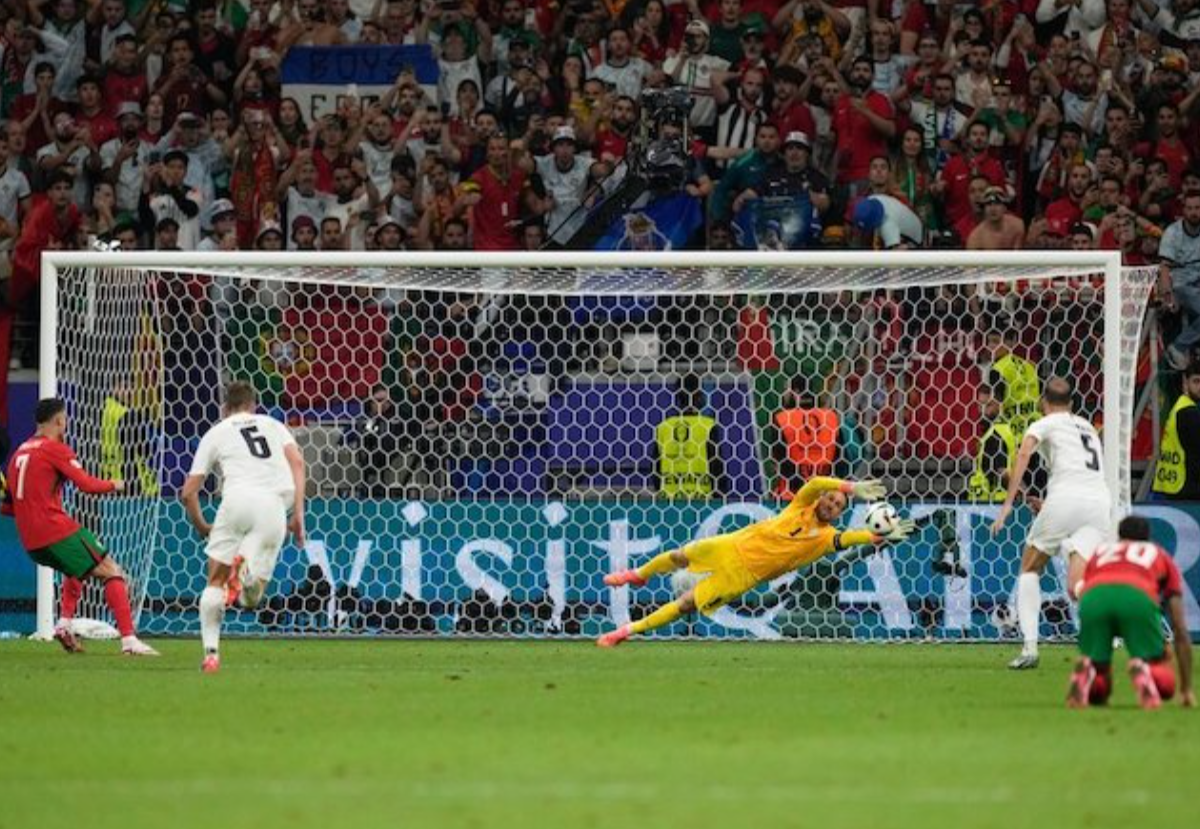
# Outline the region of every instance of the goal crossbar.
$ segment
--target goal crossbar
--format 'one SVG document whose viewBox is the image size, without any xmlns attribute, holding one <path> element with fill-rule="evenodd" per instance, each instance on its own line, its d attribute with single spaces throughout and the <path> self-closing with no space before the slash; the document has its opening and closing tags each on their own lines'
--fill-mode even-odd
<svg viewBox="0 0 1200 829">
<path fill-rule="evenodd" d="M 1010 280 L 1017 274 L 1032 279 L 1071 277 L 1104 273 L 1109 284 L 1120 275 L 1120 253 L 1107 251 L 979 252 L 721 252 L 506 252 L 484 253 L 419 252 L 384 253 L 314 252 L 239 252 L 235 265 L 206 253 L 140 252 L 48 252 L 43 255 L 43 274 L 67 267 L 115 268 L 163 271 L 175 270 L 244 279 L 287 282 L 301 274 L 308 284 L 346 285 L 400 289 L 480 291 L 501 294 L 550 294 L 727 295 L 753 293 L 796 292 L 790 277 L 799 269 L 806 271 L 807 291 L 863 290 L 953 283 L 968 285 Z"/>
</svg>

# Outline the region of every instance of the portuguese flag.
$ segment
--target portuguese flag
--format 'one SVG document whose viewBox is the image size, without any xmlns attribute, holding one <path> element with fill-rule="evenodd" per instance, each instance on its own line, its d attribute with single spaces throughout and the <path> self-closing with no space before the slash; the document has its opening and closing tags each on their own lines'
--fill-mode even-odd
<svg viewBox="0 0 1200 829">
<path fill-rule="evenodd" d="M 227 325 L 229 348 L 226 365 L 231 376 L 251 382 L 259 393 L 263 405 L 291 409 L 318 409 L 334 415 L 356 409 L 382 377 L 388 326 L 386 317 L 376 304 L 334 297 L 299 295 L 288 307 L 278 308 L 255 305 L 239 307 Z"/>
</svg>

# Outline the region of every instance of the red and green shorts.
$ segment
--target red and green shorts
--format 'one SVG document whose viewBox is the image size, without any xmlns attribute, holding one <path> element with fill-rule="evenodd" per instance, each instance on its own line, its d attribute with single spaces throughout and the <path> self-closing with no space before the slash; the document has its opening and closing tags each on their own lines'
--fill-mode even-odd
<svg viewBox="0 0 1200 829">
<path fill-rule="evenodd" d="M 1130 656 L 1152 661 L 1162 659 L 1165 654 L 1165 641 L 1160 607 L 1145 592 L 1132 586 L 1121 584 L 1102 584 L 1087 590 L 1082 597 L 1079 606 L 1080 631 L 1079 636 L 1079 650 L 1094 662 L 1104 664 L 1111 663 L 1114 637 L 1121 637 Z"/>
<path fill-rule="evenodd" d="M 58 541 L 44 547 L 29 551 L 29 555 L 36 563 L 50 568 L 69 576 L 84 577 L 107 557 L 108 552 L 101 542 L 86 528 L 81 528 L 74 533 Z"/>
</svg>

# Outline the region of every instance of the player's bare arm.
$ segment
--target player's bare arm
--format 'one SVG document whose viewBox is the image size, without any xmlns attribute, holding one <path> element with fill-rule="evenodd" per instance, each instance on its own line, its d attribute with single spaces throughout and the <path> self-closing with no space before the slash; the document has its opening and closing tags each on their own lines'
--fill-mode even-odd
<svg viewBox="0 0 1200 829">
<path fill-rule="evenodd" d="M 288 443 L 283 450 L 291 472 L 295 490 L 291 517 L 289 523 L 289 530 L 292 534 L 297 545 L 302 547 L 304 543 L 304 517 L 306 474 L 305 464 L 301 453 L 297 445 Z"/>
<path fill-rule="evenodd" d="M 206 476 L 200 475 L 189 475 L 185 481 L 181 491 L 181 499 L 184 504 L 188 519 L 201 537 L 207 538 L 213 526 L 206 520 L 200 507 L 199 494 L 204 484 Z"/>
<path fill-rule="evenodd" d="M 1178 595 L 1172 595 L 1168 601 L 1167 610 L 1173 634 L 1175 654 L 1179 673 L 1179 701 L 1183 707 L 1196 707 L 1196 696 L 1192 681 L 1192 648 L 1190 634 L 1187 624 L 1182 598 Z"/>
<path fill-rule="evenodd" d="M 1009 478 L 1006 497 L 992 526 L 992 536 L 997 535 L 1007 521 L 1034 453 L 1038 445 L 1038 439 L 1028 434 L 1022 441 L 1012 473 Z"/>
</svg>

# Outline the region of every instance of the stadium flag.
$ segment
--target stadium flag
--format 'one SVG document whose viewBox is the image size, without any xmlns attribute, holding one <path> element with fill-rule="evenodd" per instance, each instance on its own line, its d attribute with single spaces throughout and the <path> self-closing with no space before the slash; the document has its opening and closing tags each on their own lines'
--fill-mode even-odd
<svg viewBox="0 0 1200 829">
<path fill-rule="evenodd" d="M 631 210 L 613 222 L 606 233 L 595 244 L 595 250 L 663 250 L 684 249 L 703 223 L 703 216 L 699 200 L 681 191 L 654 199 L 642 208 Z"/>
<path fill-rule="evenodd" d="M 240 303 L 231 306 L 235 313 L 227 321 L 227 337 L 221 339 L 229 345 L 224 359 L 229 377 L 251 383 L 258 394 L 261 403 L 268 408 L 280 405 L 285 388 L 284 375 L 280 368 L 281 363 L 286 364 L 285 345 L 276 342 L 275 333 L 283 316 L 278 309 Z"/>
<path fill-rule="evenodd" d="M 807 248 L 816 228 L 811 201 L 808 195 L 804 193 L 796 196 L 775 196 L 748 200 L 745 205 L 734 217 L 733 228 L 739 247 L 746 249 L 773 250 L 794 250 Z"/>
<path fill-rule="evenodd" d="M 398 76 L 405 71 L 411 71 L 430 100 L 437 100 L 439 71 L 438 63 L 428 43 L 419 45 L 294 47 L 288 52 L 281 69 L 282 96 L 296 98 L 307 121 L 334 113 L 346 99 L 356 97 L 364 104 L 380 98 L 393 86 Z"/>
<path fill-rule="evenodd" d="M 282 310 L 253 307 L 228 321 L 229 348 L 225 356 L 229 376 L 254 384 L 265 407 L 281 406 L 289 410 L 310 409 L 336 414 L 353 412 L 382 378 L 385 350 L 381 345 L 388 332 L 388 320 L 381 310 L 331 302 L 301 302 Z"/>
</svg>

